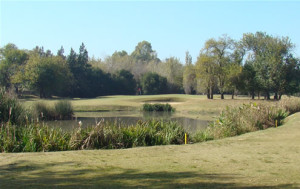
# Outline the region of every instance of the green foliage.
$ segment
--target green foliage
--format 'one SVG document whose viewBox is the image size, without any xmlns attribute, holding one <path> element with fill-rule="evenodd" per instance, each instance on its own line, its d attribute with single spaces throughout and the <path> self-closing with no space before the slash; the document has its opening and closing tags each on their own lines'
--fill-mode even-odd
<svg viewBox="0 0 300 189">
<path fill-rule="evenodd" d="M 143 42 L 139 42 L 137 46 L 136 46 L 134 51 L 132 52 L 131 56 L 138 61 L 145 62 L 147 62 L 151 60 L 156 59 L 156 53 L 152 49 L 151 43 L 150 43 L 147 41 L 141 41 Z"/>
<path fill-rule="evenodd" d="M 61 120 L 67 119 L 71 119 L 72 118 L 74 114 L 73 109 L 73 107 L 70 101 L 65 100 L 61 100 L 63 101 L 60 101 L 56 103 L 55 102 L 54 108 L 56 115 L 57 118 Z"/>
<path fill-rule="evenodd" d="M 230 108 L 228 107 L 219 115 L 215 121 L 211 122 L 209 126 L 205 131 L 201 131 L 197 133 L 193 136 L 194 141 L 199 142 L 214 139 L 229 137 L 243 134 L 249 132 L 265 129 L 276 126 L 276 120 L 278 126 L 282 125 L 285 118 L 292 113 L 295 113 L 296 111 L 300 111 L 300 102 L 296 100 L 297 101 L 286 101 L 281 103 L 276 106 L 261 104 L 252 103 L 248 104 L 244 104 L 239 107 Z"/>
<path fill-rule="evenodd" d="M 12 86 L 13 82 L 15 84 L 19 84 L 19 80 L 13 78 L 18 74 L 16 73 L 21 72 L 22 68 L 25 64 L 28 59 L 28 55 L 25 51 L 21 50 L 20 50 L 13 44 L 7 44 L 6 46 L 1 49 L 0 50 L 0 86 L 8 88 Z"/>
<path fill-rule="evenodd" d="M 184 68 L 183 77 L 183 87 L 186 95 L 187 94 L 195 94 L 196 92 L 196 77 L 195 66 L 191 64 L 186 64 Z"/>
<path fill-rule="evenodd" d="M 50 151 L 57 151 L 68 150 L 69 147 L 67 142 L 70 138 L 70 134 L 61 130 L 60 128 L 48 128 L 47 126 L 43 126 L 34 124 L 30 124 L 25 126 L 13 126 L 10 124 L 2 124 L 0 130 L 0 152 L 27 152 Z"/>
<path fill-rule="evenodd" d="M 57 95 L 63 95 L 67 91 L 71 82 L 71 74 L 68 68 L 65 60 L 59 56 L 55 57 L 41 57 L 37 52 L 33 52 L 31 55 L 25 68 L 25 72 L 24 81 L 27 81 L 28 86 L 32 89 L 34 89 L 38 91 L 41 98 L 46 98 L 56 94 Z"/>
<path fill-rule="evenodd" d="M 71 119 L 73 116 L 73 108 L 71 102 L 66 100 L 61 100 L 63 101 L 59 101 L 54 104 L 54 107 L 49 106 L 45 103 L 41 102 L 35 103 L 34 110 L 35 116 L 42 120 L 60 120 Z"/>
<path fill-rule="evenodd" d="M 166 78 L 168 83 L 167 82 L 168 88 L 168 92 L 173 93 L 182 93 L 183 91 L 183 67 L 180 61 L 180 60 L 175 57 L 172 57 L 168 58 L 160 64 L 160 69 L 156 71 L 159 75 Z"/>
<path fill-rule="evenodd" d="M 13 94 L 6 92 L 4 88 L 1 88 L 0 91 L 0 124 L 8 122 L 12 124 L 21 124 L 25 122 L 26 120 L 26 111 L 18 100 Z"/>
<path fill-rule="evenodd" d="M 118 89 L 120 90 L 116 91 L 117 94 L 128 95 L 134 95 L 136 92 L 136 80 L 134 78 L 133 74 L 126 70 L 122 70 L 118 71 L 115 77 L 117 85 L 119 85 Z"/>
<path fill-rule="evenodd" d="M 233 62 L 230 57 L 232 56 L 230 52 L 233 48 L 233 40 L 227 36 L 224 35 L 217 40 L 213 39 L 207 40 L 203 49 L 202 49 L 197 61 L 198 72 L 198 77 L 206 87 L 205 92 L 208 92 L 211 99 L 212 99 L 213 88 L 216 83 L 217 85 L 222 99 L 224 98 L 225 86 L 226 82 L 229 78 L 231 65 Z"/>
<path fill-rule="evenodd" d="M 147 72 L 149 73 L 144 74 L 141 79 L 142 90 L 144 91 L 144 94 L 163 94 L 166 92 L 167 86 L 167 80 L 166 78 L 159 75 L 155 73 Z"/>
<path fill-rule="evenodd" d="M 35 124 L 31 124 L 21 127 L 12 126 L 11 124 L 5 124 L 0 126 L 0 152 L 26 152 L 49 151 L 77 150 L 86 149 L 105 149 L 128 148 L 139 146 L 166 145 L 169 144 L 183 144 L 184 140 L 184 129 L 175 122 L 157 121 L 153 120 L 148 122 L 139 121 L 136 125 L 124 126 L 117 125 L 116 123 L 102 122 L 93 127 L 83 128 L 79 127 L 70 132 L 64 131 L 59 128 L 50 128 L 47 126 L 43 126 Z"/>
<path fill-rule="evenodd" d="M 149 104 L 147 103 L 143 105 L 143 111 L 151 112 L 155 111 L 156 112 L 173 112 L 175 111 L 175 107 L 174 109 L 170 104 L 166 103 L 168 104 Z"/>
</svg>

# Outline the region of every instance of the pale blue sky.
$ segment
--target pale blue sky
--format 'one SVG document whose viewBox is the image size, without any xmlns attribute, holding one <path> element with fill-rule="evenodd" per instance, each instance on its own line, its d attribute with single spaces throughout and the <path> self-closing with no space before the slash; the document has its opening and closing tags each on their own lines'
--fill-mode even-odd
<svg viewBox="0 0 300 189">
<path fill-rule="evenodd" d="M 129 54 L 133 51 L 138 42 L 145 40 L 149 41 L 161 60 L 172 56 L 178 57 L 184 63 L 185 51 L 189 51 L 195 61 L 206 40 L 219 37 L 224 33 L 235 39 L 240 39 L 243 33 L 261 31 L 276 36 L 289 36 L 296 47 L 294 51 L 298 58 L 300 54 L 300 1 L 218 1 L 132 1 L 123 2 L 117 1 L 110 2 L 106 1 L 11 1 L 1 0 L 0 44 L 2 48 L 6 43 L 14 43 L 21 49 L 31 49 L 38 45 L 50 50 L 55 54 L 62 44 L 65 49 L 65 55 L 69 54 L 71 46 L 76 52 L 83 41 L 88 50 L 90 57 L 103 58 L 117 50 L 126 50 Z"/>
</svg>

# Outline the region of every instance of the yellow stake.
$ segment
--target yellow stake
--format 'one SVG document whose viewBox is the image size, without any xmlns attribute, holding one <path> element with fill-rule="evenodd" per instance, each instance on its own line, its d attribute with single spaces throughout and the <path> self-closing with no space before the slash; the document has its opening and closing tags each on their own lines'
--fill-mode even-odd
<svg viewBox="0 0 300 189">
<path fill-rule="evenodd" d="M 278 125 L 278 121 L 276 119 L 275 123 L 276 129 Z"/>
<path fill-rule="evenodd" d="M 185 132 L 185 144 L 187 144 L 187 134 Z"/>
</svg>

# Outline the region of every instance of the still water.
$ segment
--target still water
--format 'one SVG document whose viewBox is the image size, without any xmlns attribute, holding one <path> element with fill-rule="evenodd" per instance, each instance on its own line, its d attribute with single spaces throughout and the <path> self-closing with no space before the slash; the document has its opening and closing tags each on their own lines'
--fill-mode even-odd
<svg viewBox="0 0 300 189">
<path fill-rule="evenodd" d="M 81 112 L 75 113 L 75 117 L 74 120 L 50 121 L 46 122 L 47 125 L 55 127 L 60 127 L 63 129 L 69 130 L 73 128 L 78 127 L 78 122 L 81 121 L 82 127 L 93 126 L 100 121 L 105 121 L 117 123 L 119 125 L 134 125 L 140 120 L 145 121 L 155 119 L 155 120 L 176 121 L 188 132 L 191 133 L 195 132 L 199 130 L 203 130 L 208 126 L 208 121 L 206 120 L 195 119 L 183 117 L 178 117 L 176 114 L 163 112 L 164 113 L 148 113 L 124 111 L 118 112 Z"/>
</svg>

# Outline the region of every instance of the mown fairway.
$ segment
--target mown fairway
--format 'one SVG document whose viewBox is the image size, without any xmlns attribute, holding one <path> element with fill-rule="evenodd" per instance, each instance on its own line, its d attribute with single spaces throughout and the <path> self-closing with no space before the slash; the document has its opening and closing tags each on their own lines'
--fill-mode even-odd
<svg viewBox="0 0 300 189">
<path fill-rule="evenodd" d="M 300 112 L 287 118 L 286 124 L 278 128 L 274 128 L 225 139 L 189 145 L 173 146 L 161 146 L 137 148 L 118 150 L 95 150 L 42 153 L 0 153 L 0 188 L 118 188 L 122 187 L 143 188 L 232 188 L 300 188 Z"/>
</svg>

